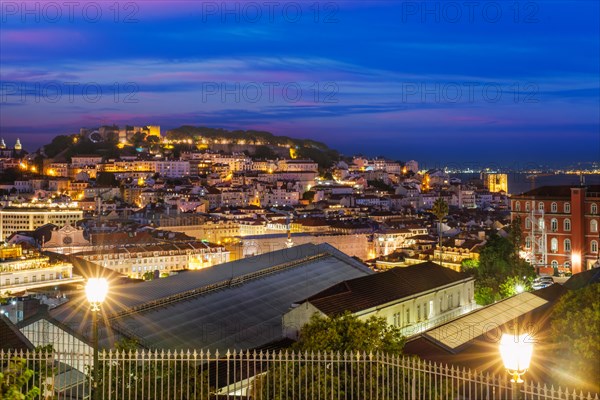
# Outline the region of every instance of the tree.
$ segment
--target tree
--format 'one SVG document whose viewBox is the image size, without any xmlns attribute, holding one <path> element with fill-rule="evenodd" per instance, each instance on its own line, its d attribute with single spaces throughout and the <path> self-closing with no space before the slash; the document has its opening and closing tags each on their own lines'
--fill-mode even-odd
<svg viewBox="0 0 600 400">
<path fill-rule="evenodd" d="M 519 284 L 525 290 L 530 290 L 535 271 L 531 265 L 519 257 L 520 230 L 512 230 L 507 238 L 496 235 L 491 236 L 480 252 L 479 265 L 475 270 L 476 281 L 475 286 L 475 298 L 478 304 L 483 305 L 491 304 L 495 301 L 517 294 L 516 288 Z"/>
<path fill-rule="evenodd" d="M 16 357 L 7 362 L 9 363 L 0 370 L 0 399 L 13 400 L 31 400 L 40 395 L 40 390 L 35 386 L 29 387 L 29 382 L 32 378 L 34 374 L 34 371 L 26 367 L 26 360 Z"/>
<path fill-rule="evenodd" d="M 401 354 L 404 343 L 404 338 L 397 327 L 389 325 L 384 318 L 372 317 L 363 322 L 349 312 L 332 318 L 325 318 L 314 314 L 309 323 L 302 328 L 298 342 L 294 344 L 293 349 L 300 351 L 325 351 L 344 352 L 363 351 L 369 353 L 383 352 L 389 354 Z"/>
<path fill-rule="evenodd" d="M 442 243 L 442 222 L 443 218 L 447 216 L 449 211 L 448 204 L 443 200 L 441 196 L 433 203 L 432 212 L 436 217 L 438 221 L 438 233 L 440 252 L 440 265 L 442 261 L 441 251 Z"/>
<path fill-rule="evenodd" d="M 560 367 L 555 370 L 572 382 L 578 379 L 577 386 L 600 393 L 600 382 L 598 378 L 600 374 L 600 343 L 598 339 L 600 335 L 600 284 L 594 283 L 588 286 L 578 290 L 571 291 L 561 297 L 554 307 L 550 319 L 550 337 L 556 347 L 556 355 L 560 362 Z M 558 382 L 566 380 L 557 375 Z"/>
<path fill-rule="evenodd" d="M 116 187 L 117 185 L 117 180 L 114 173 L 110 172 L 98 172 L 96 180 L 96 184 L 100 186 L 105 186 Z"/>
<path fill-rule="evenodd" d="M 389 398 L 390 393 L 405 393 L 412 385 L 419 386 L 418 391 L 428 398 L 452 398 L 441 383 L 436 389 L 427 380 L 422 372 L 416 371 L 412 378 L 402 370 L 401 363 L 410 363 L 413 359 L 401 358 L 402 349 L 405 341 L 397 327 L 388 325 L 384 318 L 372 317 L 364 321 L 348 312 L 344 314 L 330 318 L 314 315 L 308 323 L 301 329 L 299 341 L 291 347 L 295 352 L 290 361 L 273 363 L 267 373 L 257 378 L 252 389 L 252 398 L 258 400 L 268 399 L 309 398 L 345 399 L 349 398 L 364 399 Z"/>
<path fill-rule="evenodd" d="M 303 193 L 302 198 L 303 200 L 307 200 L 310 202 L 312 202 L 314 198 L 316 193 L 313 191 L 307 191 Z"/>
</svg>

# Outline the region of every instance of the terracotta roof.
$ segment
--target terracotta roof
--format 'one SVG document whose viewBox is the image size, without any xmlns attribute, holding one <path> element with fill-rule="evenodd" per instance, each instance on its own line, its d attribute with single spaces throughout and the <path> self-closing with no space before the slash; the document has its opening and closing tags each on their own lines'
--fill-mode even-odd
<svg viewBox="0 0 600 400">
<path fill-rule="evenodd" d="M 531 190 L 520 195 L 520 196 L 535 197 L 557 197 L 555 198 L 563 197 L 570 198 L 571 194 L 571 188 L 577 186 L 570 186 L 565 185 L 561 186 L 545 186 Z M 587 187 L 587 192 L 600 192 L 600 185 L 592 185 Z"/>
<path fill-rule="evenodd" d="M 469 278 L 466 274 L 460 273 L 431 262 L 426 262 L 410 266 L 394 268 L 380 273 L 341 282 L 307 299 L 313 305 L 327 315 L 336 315 L 347 311 L 356 312 L 414 295 L 423 292 Z"/>
</svg>

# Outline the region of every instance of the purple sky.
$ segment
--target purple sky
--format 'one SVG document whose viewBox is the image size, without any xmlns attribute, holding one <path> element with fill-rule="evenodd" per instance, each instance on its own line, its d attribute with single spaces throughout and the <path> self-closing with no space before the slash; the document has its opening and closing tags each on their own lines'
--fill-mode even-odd
<svg viewBox="0 0 600 400">
<path fill-rule="evenodd" d="M 399 1 L 361 2 L 167 2 L 157 1 L 83 2 L 71 7 L 68 2 L 1 2 L 0 12 L 0 134 L 10 145 L 18 136 L 28 150 L 34 150 L 56 135 L 105 124 L 157 124 L 166 129 L 186 124 L 241 129 L 265 129 L 277 134 L 318 139 L 346 153 L 361 153 L 434 163 L 492 163 L 517 166 L 532 161 L 555 165 L 600 159 L 600 88 L 599 1 L 567 1 L 497 2 Z"/>
</svg>

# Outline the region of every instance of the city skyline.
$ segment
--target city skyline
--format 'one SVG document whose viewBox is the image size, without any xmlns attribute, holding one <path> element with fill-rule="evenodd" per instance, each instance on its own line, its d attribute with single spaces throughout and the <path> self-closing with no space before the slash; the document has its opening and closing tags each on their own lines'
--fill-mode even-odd
<svg viewBox="0 0 600 400">
<path fill-rule="evenodd" d="M 346 154 L 382 155 L 395 159 L 418 159 L 431 165 L 463 162 L 510 164 L 523 160 L 555 166 L 597 159 L 600 142 L 598 27 L 598 2 L 541 1 L 537 2 L 371 2 L 364 4 L 357 2 L 157 2 L 83 3 L 2 3 L 0 133 L 8 143 L 20 137 L 26 149 L 32 152 L 58 134 L 76 133 L 78 128 L 117 124 L 157 124 L 166 130 L 185 125 L 264 130 L 280 135 L 320 140 Z"/>
</svg>

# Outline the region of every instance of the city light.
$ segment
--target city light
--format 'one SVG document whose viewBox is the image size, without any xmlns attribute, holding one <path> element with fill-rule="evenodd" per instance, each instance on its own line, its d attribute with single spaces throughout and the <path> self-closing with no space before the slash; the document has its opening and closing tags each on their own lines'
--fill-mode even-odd
<svg viewBox="0 0 600 400">
<path fill-rule="evenodd" d="M 104 301 L 108 293 L 109 286 L 106 278 L 89 278 L 85 288 L 85 291 L 88 302 L 94 307 L 99 307 Z"/>
</svg>

